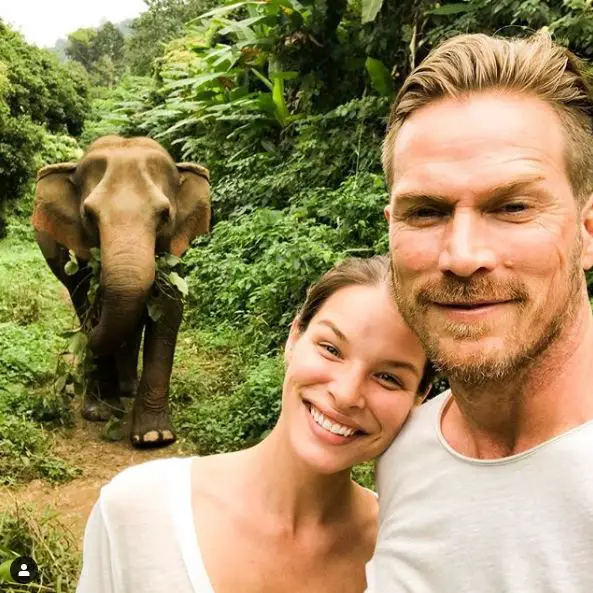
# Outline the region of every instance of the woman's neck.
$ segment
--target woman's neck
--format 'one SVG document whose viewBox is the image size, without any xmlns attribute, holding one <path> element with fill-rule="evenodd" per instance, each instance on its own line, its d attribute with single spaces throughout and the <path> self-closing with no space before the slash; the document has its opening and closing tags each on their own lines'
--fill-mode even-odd
<svg viewBox="0 0 593 593">
<path fill-rule="evenodd" d="M 252 510 L 274 515 L 274 519 L 294 534 L 304 529 L 333 523 L 352 512 L 357 487 L 351 479 L 349 469 L 333 474 L 320 474 L 295 455 L 282 431 L 282 425 L 278 424 L 269 436 L 256 446 L 239 454 L 243 457 L 239 476 L 244 484 L 253 504 L 263 506 Z"/>
</svg>

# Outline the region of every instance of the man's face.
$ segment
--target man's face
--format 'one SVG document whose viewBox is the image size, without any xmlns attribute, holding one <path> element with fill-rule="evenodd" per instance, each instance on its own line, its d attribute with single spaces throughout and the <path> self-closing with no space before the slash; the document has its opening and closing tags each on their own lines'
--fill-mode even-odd
<svg viewBox="0 0 593 593">
<path fill-rule="evenodd" d="M 390 223 L 390 241 L 397 301 L 403 316 L 420 337 L 430 358 L 453 380 L 473 384 L 504 379 L 545 350 L 576 311 L 584 296 L 583 266 L 591 263 L 583 259 L 580 215 L 566 171 L 565 149 L 566 142 L 559 117 L 551 106 L 532 96 L 489 92 L 474 95 L 462 100 L 444 99 L 418 110 L 402 126 L 394 147 L 395 178 L 386 214 Z"/>
</svg>

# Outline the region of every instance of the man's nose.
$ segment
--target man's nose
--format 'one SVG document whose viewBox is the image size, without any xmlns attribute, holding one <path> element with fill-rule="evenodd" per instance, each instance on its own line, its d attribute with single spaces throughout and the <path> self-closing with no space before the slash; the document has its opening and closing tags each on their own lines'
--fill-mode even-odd
<svg viewBox="0 0 593 593">
<path fill-rule="evenodd" d="M 479 271 L 490 271 L 496 266 L 496 257 L 492 247 L 488 244 L 487 231 L 484 222 L 479 213 L 472 211 L 465 210 L 454 213 L 449 222 L 444 238 L 444 244 L 439 259 L 439 271 L 448 272 L 461 277 L 469 277 Z"/>
</svg>

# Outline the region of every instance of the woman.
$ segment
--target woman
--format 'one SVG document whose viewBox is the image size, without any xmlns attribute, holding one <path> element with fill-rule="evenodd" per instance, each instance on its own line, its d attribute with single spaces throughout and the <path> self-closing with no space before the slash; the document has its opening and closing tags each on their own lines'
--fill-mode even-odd
<svg viewBox="0 0 593 593">
<path fill-rule="evenodd" d="M 270 435 L 254 447 L 239 452 L 202 457 L 156 460 L 125 470 L 104 487 L 90 517 L 85 536 L 82 574 L 77 593 L 146 593 L 172 591 L 179 593 L 289 593 L 293 592 L 358 593 L 365 589 L 364 566 L 372 554 L 376 537 L 378 504 L 374 494 L 353 482 L 349 474 L 352 466 L 380 455 L 400 430 L 416 400 L 428 391 L 433 374 L 421 346 L 396 309 L 389 281 L 389 260 L 385 257 L 346 260 L 329 271 L 310 289 L 305 302 L 292 325 L 285 349 L 286 368 L 280 418 Z"/>
</svg>

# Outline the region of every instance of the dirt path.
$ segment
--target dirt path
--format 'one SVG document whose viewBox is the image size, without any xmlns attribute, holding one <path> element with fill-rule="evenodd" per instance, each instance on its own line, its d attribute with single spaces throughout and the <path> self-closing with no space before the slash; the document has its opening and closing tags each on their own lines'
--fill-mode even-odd
<svg viewBox="0 0 593 593">
<path fill-rule="evenodd" d="M 151 450 L 135 450 L 128 441 L 127 430 L 128 426 L 124 424 L 124 439 L 117 442 L 105 442 L 101 437 L 104 423 L 91 423 L 82 419 L 77 411 L 76 426 L 66 435 L 57 436 L 52 453 L 73 465 L 82 469 L 83 474 L 69 483 L 54 486 L 43 480 L 35 480 L 23 486 L 14 488 L 0 487 L 0 508 L 10 508 L 15 503 L 30 503 L 39 511 L 47 507 L 56 511 L 62 520 L 71 530 L 81 544 L 87 518 L 99 494 L 100 488 L 124 468 L 158 458 L 186 455 L 181 445 L 177 443 L 163 449 Z"/>
</svg>

